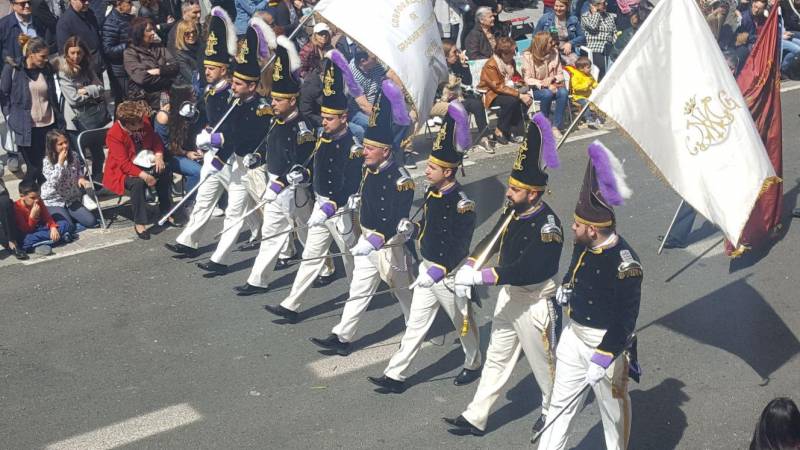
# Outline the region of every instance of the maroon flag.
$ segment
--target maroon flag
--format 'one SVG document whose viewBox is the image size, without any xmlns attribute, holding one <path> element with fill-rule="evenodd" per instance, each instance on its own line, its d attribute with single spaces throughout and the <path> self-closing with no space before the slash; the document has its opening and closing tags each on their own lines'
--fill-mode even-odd
<svg viewBox="0 0 800 450">
<path fill-rule="evenodd" d="M 726 254 L 733 257 L 739 256 L 748 249 L 762 246 L 767 242 L 774 231 L 780 226 L 783 190 L 782 175 L 782 122 L 780 84 L 781 80 L 780 65 L 781 40 L 779 22 L 779 8 L 774 8 L 760 32 L 756 42 L 737 79 L 737 83 L 742 93 L 778 178 L 772 183 L 766 184 L 753 210 L 742 234 L 739 247 L 735 249 L 730 242 L 726 241 Z"/>
</svg>

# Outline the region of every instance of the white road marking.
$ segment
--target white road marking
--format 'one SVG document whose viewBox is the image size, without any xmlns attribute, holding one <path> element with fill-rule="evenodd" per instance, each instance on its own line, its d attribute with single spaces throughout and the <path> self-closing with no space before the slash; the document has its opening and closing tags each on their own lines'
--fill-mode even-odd
<svg viewBox="0 0 800 450">
<path fill-rule="evenodd" d="M 579 135 L 573 135 L 567 138 L 566 143 L 582 140 L 604 135 L 611 133 L 609 130 L 598 130 L 594 131 Z"/>
<path fill-rule="evenodd" d="M 199 421 L 204 417 L 188 404 L 183 403 L 136 417 L 83 434 L 50 444 L 45 449 L 50 450 L 87 449 L 111 449 L 119 447 Z"/>
<path fill-rule="evenodd" d="M 352 353 L 346 357 L 342 357 L 337 355 L 326 357 L 311 362 L 305 365 L 312 373 L 320 379 L 328 379 L 353 372 L 377 364 L 387 362 L 398 349 L 402 333 L 368 347 Z M 428 347 L 432 345 L 429 341 L 424 341 L 422 348 Z"/>
<path fill-rule="evenodd" d="M 800 83 L 798 84 L 793 84 L 789 86 L 783 87 L 781 88 L 780 92 L 786 92 L 795 90 L 800 89 Z"/>
</svg>

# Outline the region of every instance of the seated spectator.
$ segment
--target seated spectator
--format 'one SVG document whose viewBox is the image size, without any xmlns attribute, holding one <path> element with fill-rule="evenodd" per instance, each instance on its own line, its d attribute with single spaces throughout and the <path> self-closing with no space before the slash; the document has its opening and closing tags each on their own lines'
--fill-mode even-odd
<svg viewBox="0 0 800 450">
<path fill-rule="evenodd" d="M 606 11 L 606 0 L 590 0 L 590 12 L 582 17 L 581 24 L 586 36 L 587 46 L 593 53 L 592 61 L 600 70 L 600 80 L 605 75 L 606 69 L 606 58 L 615 39 L 617 31 L 616 22 L 616 15 Z"/>
<path fill-rule="evenodd" d="M 14 216 L 14 207 L 8 191 L 2 178 L 4 174 L 5 167 L 0 160 L 0 245 L 9 252 L 14 255 L 17 260 L 28 260 L 28 255 L 17 245 L 18 233 Z"/>
<path fill-rule="evenodd" d="M 102 184 L 109 190 L 119 195 L 128 191 L 133 209 L 134 230 L 140 239 L 147 240 L 151 237 L 146 225 L 151 223 L 148 217 L 146 205 L 146 190 L 154 187 L 157 193 L 160 213 L 164 214 L 171 209 L 171 174 L 166 166 L 163 145 L 160 139 L 155 133 L 148 118 L 149 112 L 147 106 L 140 102 L 126 101 L 117 106 L 117 119 L 109 130 L 106 139 L 108 155 Z M 153 168 L 152 172 L 134 164 L 134 160 L 141 150 L 151 150 L 154 155 Z M 168 223 L 178 226 L 176 220 L 171 217 Z"/>
<path fill-rule="evenodd" d="M 70 0 L 69 5 L 59 19 L 57 25 L 57 49 L 62 50 L 68 38 L 76 36 L 84 42 L 90 51 L 90 59 L 92 64 L 92 68 L 97 72 L 98 78 L 102 79 L 102 74 L 105 68 L 102 56 L 102 44 L 100 32 L 101 29 L 97 21 L 95 14 L 91 9 L 88 1 L 80 0 Z"/>
<path fill-rule="evenodd" d="M 160 93 L 166 91 L 179 73 L 179 65 L 171 61 L 165 47 L 157 44 L 155 31 L 151 20 L 146 18 L 138 17 L 131 22 L 130 33 L 130 44 L 124 51 L 123 56 L 124 68 L 130 78 L 128 85 L 128 100 L 145 100 L 152 109 L 159 109 Z"/>
<path fill-rule="evenodd" d="M 1 57 L 0 61 L 4 62 L 10 58 L 12 60 L 18 60 L 22 58 L 22 50 L 18 40 L 19 34 L 26 34 L 31 37 L 44 37 L 46 33 L 46 27 L 32 13 L 32 9 L 30 1 L 24 0 L 9 0 L 12 9 L 12 13 L 0 18 L 0 53 Z"/>
<path fill-rule="evenodd" d="M 766 21 L 765 11 L 766 7 L 766 0 L 751 0 L 750 7 L 740 12 L 741 20 L 735 34 L 735 51 L 739 60 L 739 66 L 737 69 L 737 73 L 741 70 L 749 54 L 756 42 L 759 31 Z"/>
<path fill-rule="evenodd" d="M 46 180 L 41 187 L 41 198 L 51 214 L 56 220 L 61 219 L 65 220 L 70 224 L 69 231 L 74 232 L 76 222 L 86 228 L 94 228 L 97 224 L 97 218 L 81 202 L 83 194 L 82 189 L 92 189 L 91 181 L 81 175 L 81 170 L 77 155 L 70 148 L 67 137 L 58 130 L 51 130 L 47 135 L 46 149 L 43 164 L 43 173 Z"/>
<path fill-rule="evenodd" d="M 491 58 L 494 53 L 496 41 L 493 31 L 493 27 L 495 23 L 495 16 L 491 9 L 487 7 L 479 7 L 475 14 L 475 27 L 468 33 L 464 42 L 464 47 L 466 51 L 466 55 L 470 60 L 486 59 Z"/>
<path fill-rule="evenodd" d="M 563 71 L 558 53 L 554 45 L 553 39 L 548 32 L 539 32 L 534 35 L 529 49 L 522 53 L 522 70 L 525 83 L 533 92 L 533 99 L 540 102 L 540 111 L 551 120 L 554 135 L 559 139 L 565 110 L 568 106 L 568 92 L 565 87 Z M 555 110 L 553 115 L 552 104 L 555 100 Z"/>
<path fill-rule="evenodd" d="M 103 25 L 102 34 L 103 52 L 106 62 L 110 66 L 108 73 L 112 94 L 117 105 L 123 101 L 127 93 L 128 75 L 124 67 L 123 54 L 128 45 L 130 24 L 134 17 L 131 13 L 132 9 L 131 0 L 116 0 L 113 8 L 107 17 Z"/>
<path fill-rule="evenodd" d="M 443 50 L 446 57 L 450 79 L 443 88 L 431 111 L 431 116 L 445 116 L 449 103 L 453 99 L 459 99 L 467 111 L 475 117 L 477 129 L 482 135 L 486 132 L 487 124 L 486 112 L 480 95 L 471 88 L 472 82 L 472 76 L 468 66 L 465 54 L 459 50 L 453 41 L 448 39 L 442 39 Z M 489 153 L 494 153 L 493 148 L 486 137 L 481 137 L 479 144 Z M 461 87 L 465 86 L 469 89 L 465 90 Z"/>
<path fill-rule="evenodd" d="M 44 181 L 41 171 L 41 164 L 44 156 L 45 138 L 48 131 L 56 127 L 63 128 L 63 117 L 58 106 L 58 102 L 53 71 L 48 61 L 49 51 L 45 41 L 39 38 L 33 38 L 23 34 L 18 36 L 23 50 L 23 59 L 5 64 L 0 79 L 0 105 L 7 121 L 9 129 L 13 132 L 14 140 L 27 165 L 25 180 Z"/>
<path fill-rule="evenodd" d="M 577 50 L 582 46 L 586 44 L 586 39 L 580 24 L 580 19 L 575 15 L 569 15 L 569 0 L 555 0 L 553 11 L 542 16 L 535 27 L 534 33 L 544 32 L 548 32 L 555 38 L 558 43 L 558 48 L 562 61 L 566 65 L 573 65 L 578 57 Z"/>
<path fill-rule="evenodd" d="M 140 0 L 140 7 L 138 13 L 138 17 L 150 19 L 153 25 L 153 29 L 159 38 L 158 42 L 166 42 L 170 31 L 175 22 L 175 18 L 169 14 L 169 9 L 161 6 L 161 0 Z"/>
<path fill-rule="evenodd" d="M 800 448 L 800 413 L 796 404 L 789 398 L 781 397 L 770 401 L 763 411 L 757 424 L 748 450 L 787 450 Z"/>
<path fill-rule="evenodd" d="M 313 28 L 313 32 L 309 41 L 299 52 L 301 62 L 300 71 L 300 77 L 304 79 L 308 72 L 320 67 L 321 62 L 326 52 L 334 47 L 331 46 L 331 31 L 329 26 L 323 22 L 319 22 Z"/>
<path fill-rule="evenodd" d="M 494 140 L 502 145 L 507 144 L 509 139 L 513 138 L 512 134 L 522 135 L 524 111 L 532 104 L 533 99 L 530 93 L 521 91 L 523 79 L 516 69 L 514 58 L 516 51 L 516 44 L 510 37 L 502 37 L 497 40 L 494 55 L 486 63 L 481 72 L 478 89 L 484 92 L 484 105 L 487 109 L 492 106 L 499 106 L 497 127 L 493 135 Z"/>
<path fill-rule="evenodd" d="M 183 21 L 190 22 L 195 24 L 198 40 L 202 35 L 202 28 L 200 22 L 201 9 L 198 0 L 188 0 L 181 3 L 181 20 Z M 170 29 L 167 40 L 167 49 L 174 52 L 175 48 L 176 34 L 176 25 Z"/>
<path fill-rule="evenodd" d="M 199 71 L 198 50 L 199 46 L 198 41 L 198 29 L 195 23 L 182 20 L 173 28 L 176 30 L 174 55 L 177 61 L 179 69 L 179 73 L 175 80 L 175 83 L 193 85 L 198 78 Z"/>
<path fill-rule="evenodd" d="M 351 129 L 359 142 L 363 139 L 364 133 L 368 125 L 369 118 L 372 113 L 372 106 L 378 93 L 381 88 L 381 84 L 386 75 L 386 70 L 374 55 L 370 54 L 359 48 L 350 64 L 350 68 L 356 80 L 362 88 L 364 95 L 350 100 L 348 116 L 352 125 Z"/>
<path fill-rule="evenodd" d="M 103 83 L 97 77 L 88 58 L 88 51 L 84 43 L 78 38 L 73 36 L 66 41 L 62 56 L 55 60 L 58 71 L 58 80 L 64 100 L 63 111 L 67 134 L 70 139 L 72 149 L 77 147 L 77 138 L 79 133 L 87 129 L 98 128 L 107 125 L 110 119 L 107 115 L 99 120 L 87 119 L 88 123 L 82 123 L 78 115 L 93 108 L 106 108 L 103 92 Z M 92 173 L 100 177 L 102 173 L 105 156 L 102 148 L 92 148 Z"/>
<path fill-rule="evenodd" d="M 45 256 L 51 254 L 53 245 L 63 242 L 67 243 L 72 241 L 69 224 L 66 220 L 55 220 L 51 215 L 40 197 L 39 186 L 34 180 L 22 180 L 18 186 L 20 197 L 14 204 L 16 228 L 19 232 L 17 245 L 22 247 L 24 251 L 29 253 L 36 249 L 37 253 Z"/>
<path fill-rule="evenodd" d="M 197 100 L 191 85 L 185 84 L 174 84 L 170 91 L 170 103 L 157 113 L 154 127 L 168 153 L 167 166 L 173 173 L 177 172 L 185 177 L 185 191 L 190 191 L 196 186 L 200 179 L 201 168 L 204 155 L 202 151 L 196 148 L 195 137 L 202 129 L 203 125 L 196 117 L 190 118 L 181 116 L 181 107 L 184 102 L 195 104 Z M 187 202 L 187 208 L 191 208 L 191 204 Z"/>
<path fill-rule="evenodd" d="M 243 38 L 248 27 L 248 21 L 257 11 L 264 10 L 267 6 L 268 0 L 235 0 L 236 10 L 236 15 L 230 17 L 234 22 L 237 36 L 240 40 Z"/>
<path fill-rule="evenodd" d="M 627 45 L 635 33 L 647 17 L 650 11 L 651 10 L 643 5 L 632 8 L 628 16 L 631 27 L 625 28 L 617 38 L 609 52 L 609 57 L 612 62 L 616 60 Z M 719 35 L 719 31 L 718 31 L 715 36 Z"/>
<path fill-rule="evenodd" d="M 597 87 L 598 83 L 591 74 L 592 63 L 586 56 L 582 56 L 577 59 L 575 66 L 565 66 L 571 75 L 570 84 L 570 98 L 582 108 L 588 103 L 588 99 L 591 95 L 593 89 Z M 587 108 L 583 116 L 589 126 L 593 128 L 601 128 L 602 124 L 600 120 L 590 108 Z"/>
</svg>

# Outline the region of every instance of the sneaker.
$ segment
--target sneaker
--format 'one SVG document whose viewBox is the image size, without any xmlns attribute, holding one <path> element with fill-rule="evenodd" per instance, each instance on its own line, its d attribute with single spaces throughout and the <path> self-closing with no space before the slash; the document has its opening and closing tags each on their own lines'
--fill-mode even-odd
<svg viewBox="0 0 800 450">
<path fill-rule="evenodd" d="M 484 137 L 479 140 L 479 145 L 484 149 L 486 153 L 490 154 L 494 154 L 495 152 L 494 146 L 492 142 L 490 141 L 488 137 Z"/>
<path fill-rule="evenodd" d="M 35 246 L 34 253 L 40 256 L 48 256 L 52 254 L 53 253 L 52 248 L 50 245 L 44 244 L 45 245 L 40 245 L 36 247 Z"/>
<path fill-rule="evenodd" d="M 97 203 L 94 200 L 89 194 L 84 194 L 81 201 L 84 207 L 90 211 L 95 211 L 98 207 Z"/>
<path fill-rule="evenodd" d="M 561 132 L 558 128 L 554 127 L 552 129 L 553 134 L 556 139 L 561 139 L 563 136 Z"/>
<path fill-rule="evenodd" d="M 224 210 L 216 206 L 212 212 L 212 217 L 221 217 L 225 215 L 225 214 Z"/>
<path fill-rule="evenodd" d="M 10 154 L 8 154 L 7 165 L 8 169 L 12 172 L 18 172 L 20 169 L 20 164 L 19 159 L 17 156 L 13 156 Z"/>
</svg>

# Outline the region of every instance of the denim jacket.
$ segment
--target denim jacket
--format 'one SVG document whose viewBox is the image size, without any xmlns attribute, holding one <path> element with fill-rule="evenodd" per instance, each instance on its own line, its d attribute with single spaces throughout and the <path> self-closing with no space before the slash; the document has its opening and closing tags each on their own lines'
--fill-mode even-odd
<svg viewBox="0 0 800 450">
<path fill-rule="evenodd" d="M 578 47 L 586 44 L 586 40 L 584 32 L 580 24 L 580 19 L 574 15 L 567 16 L 567 27 L 569 40 L 575 52 Z M 548 12 L 541 17 L 535 28 L 534 33 L 537 33 L 542 31 L 549 32 L 551 28 L 555 26 L 555 14 L 552 12 Z"/>
</svg>

